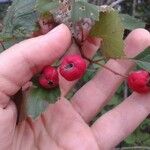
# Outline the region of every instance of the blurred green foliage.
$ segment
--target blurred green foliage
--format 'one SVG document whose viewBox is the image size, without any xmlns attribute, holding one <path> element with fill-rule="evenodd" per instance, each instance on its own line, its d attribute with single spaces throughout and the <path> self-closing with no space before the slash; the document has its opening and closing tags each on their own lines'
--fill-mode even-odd
<svg viewBox="0 0 150 150">
<path fill-rule="evenodd" d="M 132 15 L 133 15 L 138 18 L 139 18 L 148 23 L 150 23 L 150 0 L 126 0 L 124 1 L 120 4 L 122 12 L 122 13 L 126 13 Z"/>
<path fill-rule="evenodd" d="M 2 20 L 5 15 L 7 11 L 7 9 L 9 5 L 10 4 L 0 4 L 0 21 L 2 21 Z"/>
</svg>

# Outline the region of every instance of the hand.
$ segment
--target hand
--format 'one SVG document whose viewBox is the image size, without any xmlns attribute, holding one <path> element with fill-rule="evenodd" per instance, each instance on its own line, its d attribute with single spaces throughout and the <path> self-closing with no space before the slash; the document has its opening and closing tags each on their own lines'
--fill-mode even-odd
<svg viewBox="0 0 150 150">
<path fill-rule="evenodd" d="M 15 94 L 24 84 L 28 82 L 35 73 L 41 70 L 44 66 L 52 63 L 57 58 L 64 54 L 65 50 L 68 48 L 71 41 L 71 35 L 68 29 L 65 25 L 60 25 L 47 34 L 39 37 L 27 40 L 15 45 L 4 52 L 0 54 L 0 146 L 0 150 L 37 150 L 35 149 L 44 150 L 92 150 L 108 150 L 113 148 L 132 132 L 148 115 L 150 112 L 150 94 L 142 95 L 134 93 L 115 108 L 103 115 L 90 127 L 88 124 L 93 118 L 104 106 L 107 103 L 123 80 L 123 78 L 114 74 L 106 69 L 103 69 L 97 73 L 95 77 L 85 85 L 75 94 L 70 102 L 63 98 L 62 98 L 54 104 L 50 105 L 48 109 L 35 121 L 28 119 L 24 121 L 16 126 L 17 111 L 15 106 L 10 97 Z M 150 36 L 149 32 L 143 29 L 138 29 L 132 31 L 125 41 L 125 46 L 124 50 L 128 57 L 134 56 L 150 45 Z M 134 65 L 133 63 L 124 60 L 109 60 L 106 65 L 111 68 L 123 74 L 128 73 Z M 95 40 L 85 41 L 87 42 L 84 46 L 84 51 L 88 45 L 89 50 L 87 51 L 86 55 L 90 56 L 94 55 L 99 44 L 99 40 Z M 61 79 L 61 87 L 63 87 L 62 91 L 65 92 L 75 83 L 64 84 L 64 79 Z M 77 49 L 73 51 L 76 53 Z"/>
</svg>

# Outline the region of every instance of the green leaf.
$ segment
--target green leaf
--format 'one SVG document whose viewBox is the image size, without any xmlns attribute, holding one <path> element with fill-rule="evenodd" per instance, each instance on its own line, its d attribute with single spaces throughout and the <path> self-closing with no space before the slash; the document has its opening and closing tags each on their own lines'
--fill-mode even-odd
<svg viewBox="0 0 150 150">
<path fill-rule="evenodd" d="M 144 121 L 140 126 L 141 129 L 144 130 L 148 130 L 146 129 L 150 128 L 150 119 L 145 119 Z"/>
<path fill-rule="evenodd" d="M 45 14 L 43 13 L 49 12 L 56 9 L 59 5 L 59 1 L 57 0 L 37 0 L 36 6 L 36 10 L 40 13 Z"/>
<path fill-rule="evenodd" d="M 60 98 L 60 90 L 59 88 L 55 88 L 50 90 L 46 90 L 40 87 L 33 87 L 33 88 L 29 90 L 28 94 L 26 96 L 26 110 L 27 116 L 28 116 L 35 119 L 37 117 L 46 109 L 49 103 L 54 103 L 58 98 L 59 96 Z"/>
<path fill-rule="evenodd" d="M 125 142 L 128 144 L 132 144 L 136 143 L 136 135 L 135 134 L 131 134 L 130 136 L 125 139 Z"/>
<path fill-rule="evenodd" d="M 132 145 L 140 145 L 138 146 L 142 145 L 141 146 L 145 145 L 146 146 L 150 146 L 150 143 L 147 143 L 150 141 L 149 138 L 150 140 L 149 128 L 148 130 L 149 126 L 149 119 L 144 120 L 143 122 L 131 135 L 126 139 L 125 140 L 126 143 Z M 141 127 L 144 126 L 144 129 Z"/>
<path fill-rule="evenodd" d="M 143 21 L 136 18 L 127 14 L 120 14 L 123 24 L 125 29 L 132 30 L 138 28 L 144 28 L 145 27 L 145 23 Z"/>
<path fill-rule="evenodd" d="M 5 34 L 1 32 L 0 35 L 0 41 L 6 41 L 12 39 L 12 35 L 5 33 Z"/>
<path fill-rule="evenodd" d="M 102 47 L 102 51 L 103 55 L 107 58 L 122 58 L 120 57 L 124 56 L 123 47 L 123 39 L 124 29 L 121 20 L 117 11 L 113 10 L 111 10 L 104 12 L 100 12 L 100 20 L 96 22 L 96 23 L 93 27 L 90 33 L 91 35 L 95 37 L 99 37 L 103 39 Z"/>
<path fill-rule="evenodd" d="M 134 59 L 139 60 L 144 59 L 142 58 L 146 58 L 145 57 L 150 55 L 150 47 L 147 47 L 144 51 L 137 55 Z"/>
<path fill-rule="evenodd" d="M 36 0 L 24 0 L 26 1 L 18 0 L 13 0 L 13 2 L 11 6 L 10 6 L 4 19 L 4 27 L 2 31 L 1 36 L 2 34 L 5 40 L 6 38 L 4 37 L 9 37 L 13 38 L 14 37 L 24 37 L 29 36 L 29 35 L 35 28 L 37 19 L 37 15 L 35 11 L 35 8 Z M 6 35 L 8 36 L 5 36 Z"/>
<path fill-rule="evenodd" d="M 149 138 L 143 142 L 143 146 L 144 145 L 150 146 L 150 135 Z"/>
<path fill-rule="evenodd" d="M 120 96 L 116 95 L 112 97 L 114 98 L 111 99 L 111 101 L 108 101 L 110 102 L 106 105 L 114 105 L 114 106 L 118 105 L 121 101 L 121 100 Z"/>
<path fill-rule="evenodd" d="M 96 69 L 90 70 L 87 69 L 87 70 L 82 79 L 82 81 L 86 83 L 93 78 L 96 72 Z"/>
<path fill-rule="evenodd" d="M 71 18 L 73 22 L 76 22 L 84 18 L 90 18 L 94 20 L 99 20 L 99 7 L 95 5 L 88 3 L 87 0 L 76 0 L 72 8 L 71 13 Z"/>
<path fill-rule="evenodd" d="M 136 64 L 140 67 L 146 70 L 150 71 L 150 47 L 147 48 L 141 53 L 132 60 L 135 60 Z"/>
<path fill-rule="evenodd" d="M 148 71 L 150 71 L 150 60 L 149 62 L 143 61 L 136 61 L 136 63 L 139 67 Z M 150 57 L 146 57 L 149 59 L 150 59 Z"/>
</svg>

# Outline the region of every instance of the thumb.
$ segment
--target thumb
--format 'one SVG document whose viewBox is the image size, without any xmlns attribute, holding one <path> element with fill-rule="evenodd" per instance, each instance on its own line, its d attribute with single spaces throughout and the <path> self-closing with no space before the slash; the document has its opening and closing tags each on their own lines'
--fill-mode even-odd
<svg viewBox="0 0 150 150">
<path fill-rule="evenodd" d="M 7 50 L 0 54 L 0 85 L 0 104 L 2 107 L 7 105 L 7 104 L 9 100 L 10 96 L 14 95 L 18 92 L 20 88 L 30 80 L 34 74 L 38 72 L 46 65 L 48 65 L 52 63 L 58 58 L 66 51 L 70 44 L 71 40 L 71 36 L 70 32 L 66 26 L 62 24 L 50 31 L 48 34 L 34 38 L 27 40 L 13 46 Z"/>
</svg>

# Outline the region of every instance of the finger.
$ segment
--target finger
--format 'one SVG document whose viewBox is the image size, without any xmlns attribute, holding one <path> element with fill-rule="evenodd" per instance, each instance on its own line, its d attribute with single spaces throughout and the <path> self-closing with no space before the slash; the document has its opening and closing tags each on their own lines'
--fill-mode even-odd
<svg viewBox="0 0 150 150">
<path fill-rule="evenodd" d="M 43 68 L 43 66 L 50 64 L 56 59 L 62 55 L 69 46 L 71 40 L 71 36 L 70 32 L 66 26 L 64 25 L 60 25 L 47 34 L 39 37 L 27 40 L 15 45 L 7 50 L 0 54 L 0 85 L 0 91 L 1 95 L 0 100 L 2 100 L 6 102 L 7 103 L 9 96 L 14 95 L 20 88 L 22 86 L 28 81 L 30 80 L 33 75 L 34 74 L 39 71 Z"/>
<path fill-rule="evenodd" d="M 88 37 L 86 41 L 84 43 L 82 48 L 82 52 L 84 55 L 85 56 L 90 59 L 92 59 L 96 52 L 100 46 L 101 40 L 97 38 Z M 68 81 L 65 79 L 60 75 L 60 85 L 59 83 L 60 87 L 62 96 L 65 96 L 69 91 L 77 82 L 78 80 L 72 82 Z M 66 55 L 75 54 L 79 54 L 80 56 L 80 51 L 78 46 L 74 43 L 73 43 L 71 47 L 70 48 L 70 49 Z M 86 62 L 88 66 L 89 63 L 90 62 Z"/>
<path fill-rule="evenodd" d="M 17 113 L 15 105 L 11 100 L 10 102 L 6 108 L 4 108 L 6 109 L 0 108 L 0 140 L 1 146 L 0 146 L 1 148 L 0 149 L 5 150 L 11 149 L 13 137 L 15 129 L 16 123 Z"/>
<path fill-rule="evenodd" d="M 65 150 L 77 150 L 75 149 L 81 150 L 79 149 L 86 150 L 98 150 L 98 147 L 93 135 L 88 125 L 83 121 L 81 117 L 74 109 L 70 103 L 66 99 L 62 98 L 61 99 L 54 104 L 55 105 L 50 105 L 50 106 L 42 115 L 39 119 L 37 123 L 36 121 L 34 125 L 36 135 L 38 135 L 38 132 L 37 134 L 38 131 L 40 136 L 42 131 L 43 134 L 43 131 L 41 127 L 40 128 L 39 123 L 41 123 L 43 124 L 46 131 L 50 136 L 51 139 L 52 137 L 54 141 L 55 139 L 55 143 L 62 147 Z M 80 136 L 79 138 L 79 134 L 80 132 Z M 52 146 L 53 148 L 53 144 L 51 144 Z"/>
<path fill-rule="evenodd" d="M 118 106 L 112 110 L 103 115 L 101 118 L 96 121 L 92 127 L 93 132 L 98 142 L 98 143 L 101 147 L 101 149 L 105 150 L 111 149 L 117 145 L 130 134 L 136 129 L 143 120 L 147 117 L 150 112 L 150 94 L 144 95 L 146 94 L 141 95 L 136 93 L 134 93 L 123 102 Z"/>
<path fill-rule="evenodd" d="M 95 77 L 84 86 L 76 93 L 72 99 L 72 103 L 75 108 L 81 115 L 85 121 L 89 122 L 100 110 L 108 101 L 110 99 L 117 89 L 122 82 L 123 78 L 114 74 L 108 70 L 104 69 L 103 69 L 97 73 Z M 137 29 L 133 31 L 132 31 L 126 39 L 125 42 L 125 46 L 124 50 L 127 56 L 130 57 L 130 52 L 132 56 L 132 57 L 136 55 L 144 49 L 150 45 L 150 33 L 147 31 L 143 29 Z M 121 60 L 115 61 L 117 60 L 109 60 L 106 65 L 106 66 L 119 73 L 124 75 L 128 73 L 134 65 L 132 62 Z"/>
</svg>

